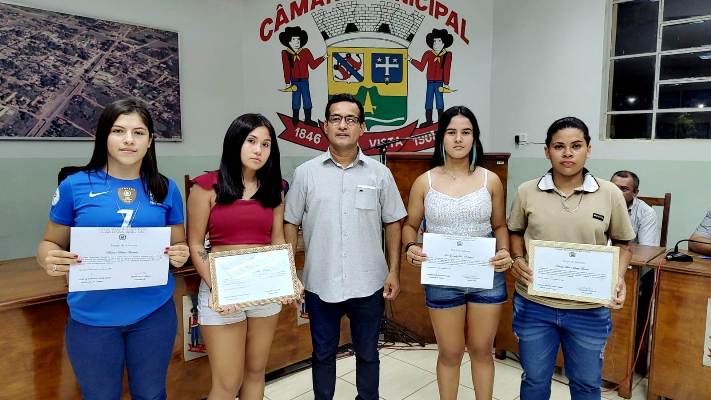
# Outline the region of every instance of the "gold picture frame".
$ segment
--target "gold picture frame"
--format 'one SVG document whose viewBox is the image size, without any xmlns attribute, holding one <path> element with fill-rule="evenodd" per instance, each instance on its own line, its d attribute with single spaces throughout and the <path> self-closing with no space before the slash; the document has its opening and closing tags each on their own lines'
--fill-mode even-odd
<svg viewBox="0 0 711 400">
<path fill-rule="evenodd" d="M 213 308 L 232 306 L 236 306 L 242 308 L 281 302 L 287 300 L 298 300 L 300 296 L 299 289 L 298 278 L 296 272 L 294 254 L 293 250 L 290 244 L 281 244 L 279 245 L 273 245 L 231 250 L 209 253 L 209 264 L 211 284 L 211 304 Z M 272 296 L 248 301 L 225 304 L 219 304 L 219 297 L 220 289 L 217 278 L 216 260 L 223 257 L 228 257 L 239 258 L 240 256 L 249 255 L 256 253 L 263 253 L 288 250 L 288 260 L 292 286 L 294 294 L 278 296 Z"/>
<path fill-rule="evenodd" d="M 528 254 L 529 266 L 533 271 L 533 281 L 528 287 L 528 294 L 533 295 L 561 299 L 592 303 L 604 305 L 609 305 L 615 293 L 615 289 L 619 275 L 619 247 L 613 246 L 595 245 L 564 242 L 534 240 L 530 240 L 528 244 Z M 610 298 L 603 298 L 595 296 L 584 296 L 562 293 L 554 291 L 540 290 L 534 289 L 536 276 L 536 259 L 537 249 L 542 248 L 552 248 L 567 251 L 570 257 L 575 256 L 576 252 L 583 252 L 608 253 L 612 256 L 611 265 Z"/>
</svg>

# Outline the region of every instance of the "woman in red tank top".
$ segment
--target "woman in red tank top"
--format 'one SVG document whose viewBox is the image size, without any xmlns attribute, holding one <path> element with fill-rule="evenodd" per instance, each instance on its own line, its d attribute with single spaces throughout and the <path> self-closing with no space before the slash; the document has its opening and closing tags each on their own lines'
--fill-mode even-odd
<svg viewBox="0 0 711 400">
<path fill-rule="evenodd" d="M 208 352 L 212 375 L 212 387 L 208 399 L 234 399 L 239 392 L 239 399 L 263 399 L 264 375 L 281 305 L 273 304 L 242 309 L 233 306 L 222 308 L 213 307 L 209 301 L 211 287 L 207 251 L 203 245 L 208 234 L 212 251 L 222 251 L 285 243 L 283 225 L 284 208 L 279 150 L 274 129 L 268 120 L 260 114 L 245 114 L 235 119 L 228 129 L 223 142 L 223 150 L 219 170 L 196 177 L 188 199 L 188 241 L 193 262 L 202 279 L 198 301 L 198 317 Z"/>
</svg>

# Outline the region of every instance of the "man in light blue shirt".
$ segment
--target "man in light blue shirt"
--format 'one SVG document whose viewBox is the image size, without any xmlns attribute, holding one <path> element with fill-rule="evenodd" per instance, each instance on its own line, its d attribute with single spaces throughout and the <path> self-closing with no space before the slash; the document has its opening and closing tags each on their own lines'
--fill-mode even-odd
<svg viewBox="0 0 711 400">
<path fill-rule="evenodd" d="M 315 400 L 331 400 L 335 394 L 336 371 L 336 356 L 340 334 L 340 320 L 346 314 L 350 321 L 351 335 L 356 356 L 356 383 L 359 400 L 378 400 L 379 373 L 378 334 L 384 309 L 384 299 L 393 300 L 399 292 L 400 222 L 407 214 L 393 177 L 388 168 L 363 154 L 357 143 L 365 130 L 363 105 L 352 95 L 334 95 L 327 104 L 324 129 L 329 141 L 329 148 L 325 153 L 304 163 L 295 170 L 292 184 L 286 199 L 285 214 L 285 233 L 288 243 L 296 244 L 298 226 L 302 226 L 306 255 L 303 278 L 306 306 L 310 321 L 313 349 L 312 369 Z M 382 249 L 382 234 L 383 226 L 385 231 L 386 256 Z"/>
<path fill-rule="evenodd" d="M 660 240 L 660 230 L 656 213 L 651 207 L 637 198 L 639 191 L 639 178 L 634 172 L 622 170 L 615 172 L 611 178 L 611 182 L 620 188 L 626 201 L 631 222 L 636 235 L 632 243 L 636 243 L 651 246 L 659 246 Z"/>
<path fill-rule="evenodd" d="M 699 241 L 705 243 L 699 243 L 689 242 L 689 250 L 699 253 L 711 256 L 711 209 L 709 209 L 705 216 L 695 231 L 689 239 Z"/>
</svg>

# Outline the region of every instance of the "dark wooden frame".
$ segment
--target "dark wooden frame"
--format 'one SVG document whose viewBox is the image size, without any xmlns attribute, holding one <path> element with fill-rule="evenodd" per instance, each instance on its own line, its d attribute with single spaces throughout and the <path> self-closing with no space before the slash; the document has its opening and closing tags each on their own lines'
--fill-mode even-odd
<svg viewBox="0 0 711 400">
<path fill-rule="evenodd" d="M 660 242 L 659 246 L 666 247 L 668 232 L 668 227 L 670 210 L 671 198 L 671 193 L 666 192 L 664 197 L 658 197 L 638 196 L 637 198 L 650 206 L 658 206 L 663 207 L 662 214 L 661 229 Z"/>
</svg>

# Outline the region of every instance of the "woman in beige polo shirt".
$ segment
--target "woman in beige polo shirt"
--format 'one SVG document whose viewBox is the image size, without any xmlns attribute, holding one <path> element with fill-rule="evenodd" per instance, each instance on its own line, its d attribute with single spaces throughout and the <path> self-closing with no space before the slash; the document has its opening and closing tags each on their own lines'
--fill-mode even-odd
<svg viewBox="0 0 711 400">
<path fill-rule="evenodd" d="M 516 279 L 516 291 L 513 302 L 514 312 L 513 328 L 519 340 L 520 357 L 523 368 L 520 395 L 521 400 L 550 398 L 551 382 L 558 348 L 562 345 L 566 375 L 569 379 L 572 400 L 600 399 L 602 359 L 605 345 L 611 329 L 610 309 L 596 304 L 534 296 L 527 293 L 527 286 L 532 282 L 533 272 L 528 265 L 525 251 L 529 240 L 534 239 L 586 244 L 605 245 L 610 238 L 613 244 L 620 247 L 620 275 L 610 307 L 621 308 L 625 298 L 624 274 L 631 255 L 626 249 L 626 243 L 635 237 L 628 215 L 625 201 L 620 190 L 613 183 L 593 177 L 584 166 L 591 150 L 588 127 L 576 117 L 565 117 L 554 122 L 547 131 L 545 153 L 552 167 L 545 175 L 522 184 L 515 194 L 508 222 L 513 260 L 512 273 Z"/>
</svg>

